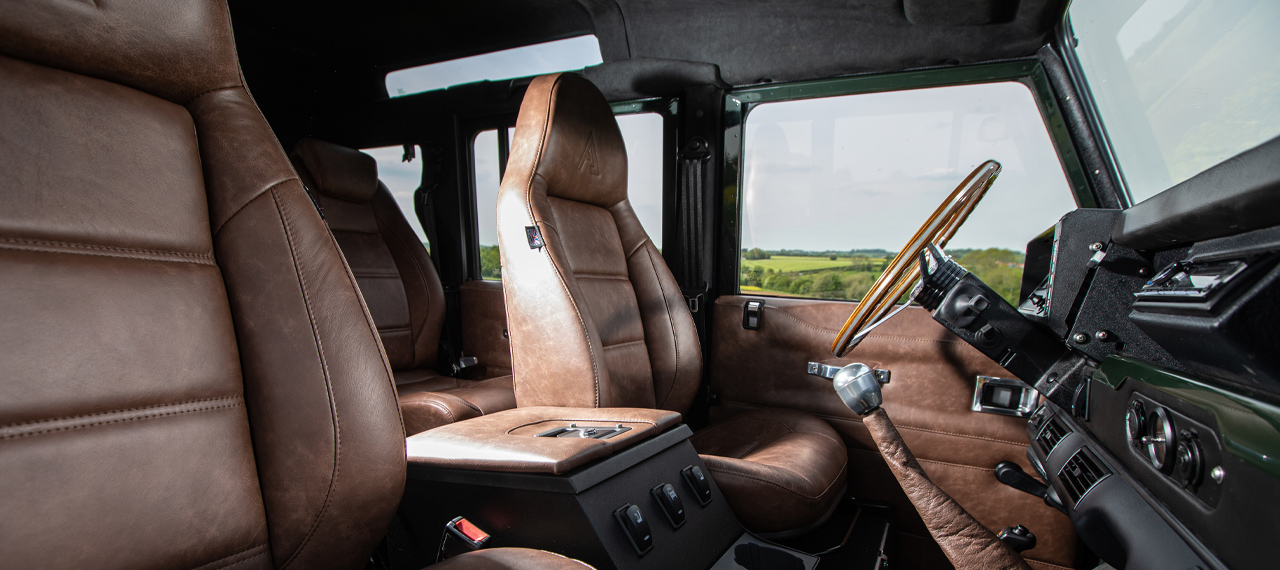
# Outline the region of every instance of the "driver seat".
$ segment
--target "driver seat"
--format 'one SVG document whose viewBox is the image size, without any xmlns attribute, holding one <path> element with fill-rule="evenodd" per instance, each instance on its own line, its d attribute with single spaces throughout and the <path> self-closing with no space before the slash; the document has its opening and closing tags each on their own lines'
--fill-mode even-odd
<svg viewBox="0 0 1280 570">
<path fill-rule="evenodd" d="M 498 197 L 497 218 L 517 406 L 622 407 L 656 408 L 686 413 L 692 403 L 702 378 L 702 356 L 694 323 L 680 290 L 661 255 L 646 234 L 627 198 L 627 153 L 617 124 L 605 98 L 593 84 L 576 73 L 538 76 L 528 88 L 519 113 L 510 157 Z M 738 518 L 753 532 L 776 535 L 800 533 L 824 522 L 844 494 L 847 466 L 847 448 L 829 424 L 808 414 L 788 409 L 757 409 L 724 418 L 697 432 L 691 439 Z"/>
</svg>

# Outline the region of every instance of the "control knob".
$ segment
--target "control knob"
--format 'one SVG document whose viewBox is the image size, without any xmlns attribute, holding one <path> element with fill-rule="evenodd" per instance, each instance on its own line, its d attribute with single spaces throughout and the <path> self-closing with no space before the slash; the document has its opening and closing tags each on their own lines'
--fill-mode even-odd
<svg viewBox="0 0 1280 570">
<path fill-rule="evenodd" d="M 1145 420 L 1146 414 L 1142 402 L 1135 400 L 1130 405 L 1126 417 L 1126 426 L 1130 443 L 1136 446 L 1141 446 L 1142 437 L 1145 433 Z"/>
<path fill-rule="evenodd" d="M 1188 430 L 1182 430 L 1176 450 L 1177 458 L 1177 469 L 1180 481 L 1184 488 L 1193 488 L 1199 485 L 1203 477 L 1203 466 L 1201 449 L 1195 434 Z"/>
</svg>

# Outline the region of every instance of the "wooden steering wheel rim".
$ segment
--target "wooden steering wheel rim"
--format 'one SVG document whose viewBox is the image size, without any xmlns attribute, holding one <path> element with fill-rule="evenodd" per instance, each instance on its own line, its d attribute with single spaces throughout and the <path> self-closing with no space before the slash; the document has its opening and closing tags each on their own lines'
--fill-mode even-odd
<svg viewBox="0 0 1280 570">
<path fill-rule="evenodd" d="M 948 195 L 880 275 L 841 329 L 831 347 L 836 356 L 841 357 L 858 344 L 872 326 L 879 323 L 893 308 L 896 301 L 920 278 L 919 255 L 931 243 L 942 249 L 976 207 L 1002 169 L 1001 164 L 989 159 L 977 167 Z"/>
</svg>

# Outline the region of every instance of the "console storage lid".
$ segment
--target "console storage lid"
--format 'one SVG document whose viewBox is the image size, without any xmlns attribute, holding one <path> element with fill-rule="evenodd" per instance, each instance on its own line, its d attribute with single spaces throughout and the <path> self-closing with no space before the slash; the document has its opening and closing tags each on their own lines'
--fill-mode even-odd
<svg viewBox="0 0 1280 570">
<path fill-rule="evenodd" d="M 652 437 L 680 423 L 680 413 L 654 409 L 529 407 L 503 411 L 443 426 L 407 438 L 407 461 L 412 465 L 488 471 L 561 474 Z"/>
</svg>

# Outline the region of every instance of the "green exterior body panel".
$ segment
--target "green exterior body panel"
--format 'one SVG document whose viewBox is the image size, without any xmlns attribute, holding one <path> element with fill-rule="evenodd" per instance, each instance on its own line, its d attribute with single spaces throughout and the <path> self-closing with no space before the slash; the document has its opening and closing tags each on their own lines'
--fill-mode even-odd
<svg viewBox="0 0 1280 570">
<path fill-rule="evenodd" d="M 1280 478 L 1280 407 L 1231 392 L 1185 375 L 1121 356 L 1109 356 L 1094 372 L 1092 378 L 1116 390 L 1126 381 L 1140 382 L 1206 410 L 1216 417 L 1221 438 L 1229 452 L 1274 477 Z"/>
</svg>

